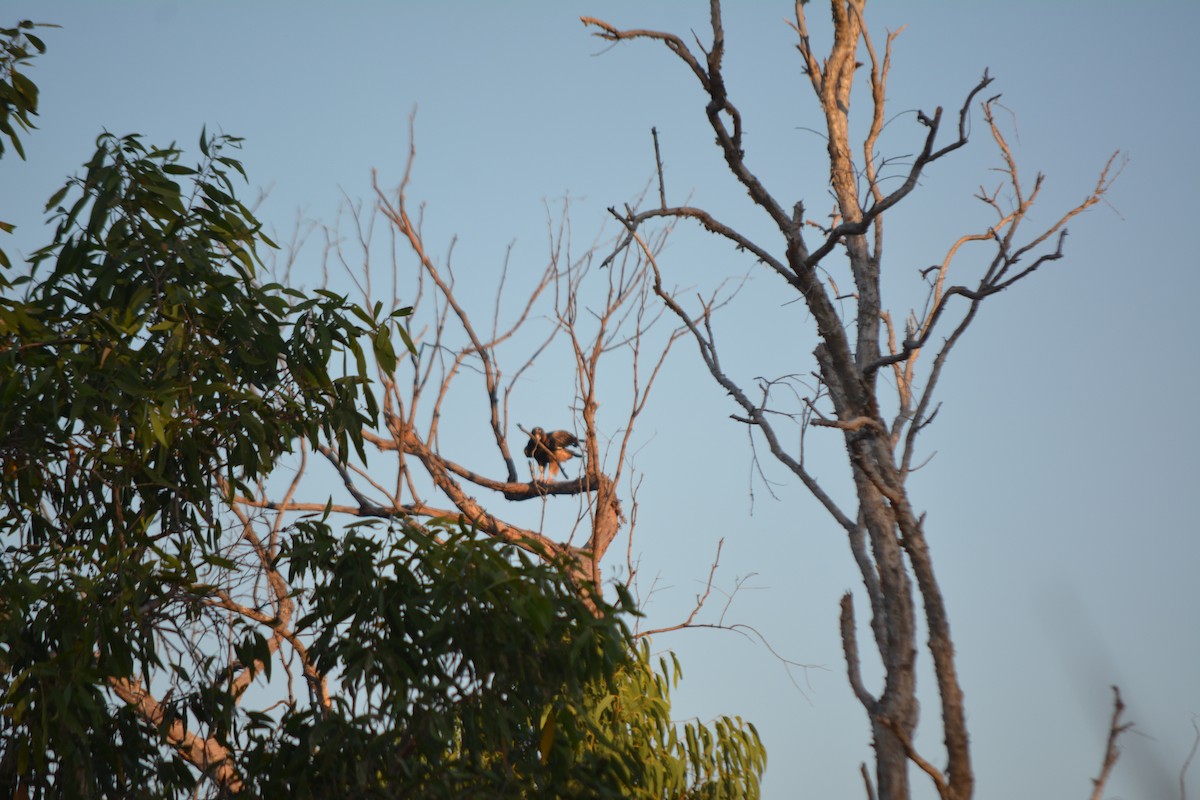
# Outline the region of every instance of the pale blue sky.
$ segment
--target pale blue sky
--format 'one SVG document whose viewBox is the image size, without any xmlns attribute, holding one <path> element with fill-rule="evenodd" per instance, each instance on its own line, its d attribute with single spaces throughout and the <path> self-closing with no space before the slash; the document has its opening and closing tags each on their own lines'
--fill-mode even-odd
<svg viewBox="0 0 1200 800">
<path fill-rule="evenodd" d="M 987 66 L 1017 129 L 1012 141 L 1025 172 L 1048 174 L 1040 221 L 1083 197 L 1109 154 L 1119 147 L 1130 159 L 1108 202 L 1071 223 L 1067 259 L 989 302 L 942 380 L 943 411 L 926 435 L 924 453 L 937 455 L 913 480 L 951 613 L 967 700 L 980 797 L 1086 797 L 1099 765 L 1113 682 L 1121 686 L 1140 735 L 1129 736 L 1109 797 L 1172 797 L 1200 707 L 1199 542 L 1193 513 L 1200 433 L 1195 411 L 1200 369 L 1191 338 L 1200 271 L 1191 241 L 1198 97 L 1192 55 L 1200 4 L 1079 2 L 877 3 L 867 11 L 873 33 L 910 25 L 897 41 L 889 95 L 892 111 L 956 107 Z M 243 159 L 254 185 L 271 188 L 259 215 L 285 239 L 297 215 L 331 222 L 343 195 L 369 199 L 371 168 L 394 186 L 407 153 L 407 116 L 417 106 L 417 172 L 409 195 L 428 204 L 426 235 L 436 254 L 457 234 L 456 265 L 468 298 L 487 310 L 505 246 L 541 267 L 545 251 L 545 204 L 570 193 L 578 242 L 589 242 L 605 222 L 604 208 L 633 198 L 652 174 L 649 127 L 658 126 L 673 199 L 692 198 L 752 233 L 765 230 L 729 177 L 703 123 L 703 99 L 691 76 L 664 48 L 644 41 L 608 50 L 576 21 L 584 13 L 621 25 L 708 35 L 704 2 L 420 3 L 85 3 L 8 0 L 3 17 L 60 23 L 32 74 L 44 93 L 40 130 L 25 139 L 29 162 L 0 161 L 0 217 L 21 225 L 9 254 L 44 243 L 38 217 L 44 199 L 89 156 L 102 128 L 193 148 L 202 125 L 247 138 Z M 780 654 L 817 667 L 797 674 L 798 690 L 766 648 L 729 633 L 686 631 L 655 642 L 679 651 L 686 677 L 676 696 L 677 716 L 738 714 L 758 725 L 769 749 L 766 798 L 862 797 L 857 763 L 867 758 L 868 729 L 844 679 L 836 617 L 840 592 L 860 589 L 846 546 L 831 521 L 777 468 L 779 502 L 758 485 L 750 505 L 750 451 L 725 396 L 698 370 L 693 346 L 681 344 L 640 426 L 638 535 L 644 576 L 660 576 L 648 624 L 678 622 L 703 582 L 718 538 L 726 537 L 719 586 L 756 572 L 726 618 L 756 626 Z M 750 161 L 775 193 L 824 204 L 823 143 L 809 130 L 819 120 L 786 24 L 791 4 L 763 1 L 726 9 L 727 71 L 731 94 L 745 114 Z M 995 163 L 977 113 L 972 147 L 929 171 L 920 190 L 889 220 L 886 271 L 897 315 L 907 310 L 915 268 L 938 261 L 953 238 L 984 218 L 969 197 Z M 717 324 L 739 377 L 810 370 L 812 331 L 769 276 L 758 275 Z M 684 235 L 661 262 L 675 282 L 698 286 L 751 268 L 703 236 Z M 892 153 L 910 153 L 919 130 L 903 115 L 888 128 Z M 925 697 L 922 746 L 936 753 L 936 700 Z M 317 282 L 314 249 L 297 266 L 297 280 Z M 808 8 L 821 37 L 825 14 L 815 2 Z M 513 413 L 525 424 L 549 407 Z M 837 456 L 837 440 L 810 445 Z M 915 769 L 919 797 L 933 795 Z M 846 496 L 834 470 L 830 490 Z M 552 408 L 567 408 L 569 386 Z"/>
</svg>

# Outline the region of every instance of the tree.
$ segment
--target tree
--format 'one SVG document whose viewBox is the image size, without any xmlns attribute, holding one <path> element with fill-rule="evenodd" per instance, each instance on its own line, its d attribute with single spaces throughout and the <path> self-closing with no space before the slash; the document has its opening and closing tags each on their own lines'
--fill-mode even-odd
<svg viewBox="0 0 1200 800">
<path fill-rule="evenodd" d="M 509 274 L 507 253 L 493 295 L 483 290 L 485 319 L 481 320 L 455 277 L 452 242 L 444 262 L 433 256 L 408 196 L 416 155 L 414 137 L 399 188 L 388 192 L 374 178 L 375 205 L 347 204 L 340 225 L 322 227 L 325 275 L 340 269 L 358 284 L 366 307 L 397 306 L 404 281 L 411 281 L 412 313 L 403 320 L 413 351 L 376 363 L 383 424 L 362 429 L 363 442 L 395 460 L 388 468 L 339 446 L 319 446 L 320 465 L 302 461 L 287 487 L 262 482 L 234 499 L 243 513 L 301 514 L 336 513 L 367 523 L 385 521 L 423 531 L 450 518 L 540 562 L 566 567 L 576 596 L 606 619 L 602 563 L 620 529 L 636 517 L 636 504 L 627 516 L 620 489 L 636 494 L 626 458 L 635 427 L 679 329 L 658 330 L 661 313 L 652 313 L 649 261 L 633 253 L 610 269 L 596 270 L 601 252 L 615 242 L 609 237 L 573 253 L 566 204 L 558 217 L 548 215 L 550 243 L 546 266 L 524 283 Z M 753 725 L 724 716 L 710 724 L 669 725 L 667 691 L 679 670 L 650 669 L 650 651 L 642 647 L 620 672 L 617 687 L 596 694 L 587 714 L 620 736 L 609 745 L 636 755 L 632 777 L 619 783 L 618 797 L 755 797 L 766 756 Z M 534 392 L 530 375 L 549 375 L 558 396 L 575 395 L 563 418 L 575 417 L 582 460 L 578 476 L 557 481 L 542 480 L 531 461 L 525 480 L 515 461 L 536 424 L 514 426 L 509 406 Z M 623 398 L 611 384 L 600 389 L 601 366 L 631 377 Z M 631 608 L 632 566 L 622 582 L 613 583 L 622 608 Z M 346 502 L 330 502 L 326 488 L 332 479 L 343 486 Z M 310 227 L 285 256 L 284 270 L 297 258 Z M 415 276 L 403 269 L 405 251 L 416 261 Z M 573 785 L 563 796 L 586 796 L 586 788 Z M 614 414 L 600 414 L 600 395 Z M 584 773 L 572 767 L 572 781 Z"/>
<path fill-rule="evenodd" d="M 920 768 L 945 800 L 972 797 L 974 782 L 964 699 L 957 671 L 949 617 L 925 534 L 925 517 L 907 484 L 919 462 L 918 437 L 938 413 L 935 391 L 950 354 L 988 299 L 1063 257 L 1067 221 L 1101 201 L 1119 171 L 1115 154 L 1081 202 L 1030 233 L 1030 212 L 1043 186 L 1043 176 L 1025 182 L 994 114 L 997 97 L 984 96 L 993 79 L 985 71 L 953 114 L 917 112 L 911 119 L 923 130 L 909 140 L 916 155 L 905 162 L 880 152 L 894 32 L 879 51 L 867 28 L 863 0 L 831 0 L 832 40 L 824 58 L 810 32 L 805 2 L 795 3 L 794 28 L 803 69 L 823 118 L 833 207 L 827 221 L 811 218 L 804 201 L 774 195 L 754 170 L 743 136 L 745 123 L 723 74 L 725 44 L 719 0 L 711 0 L 711 42 L 692 46 L 675 34 L 645 29 L 623 29 L 595 18 L 582 18 L 606 42 L 647 39 L 664 44 L 696 78 L 704 94 L 704 114 L 726 166 L 780 238 L 772 243 L 753 239 L 698 206 L 667 204 L 661 159 L 658 170 L 660 204 L 612 212 L 628 232 L 613 257 L 636 249 L 651 263 L 655 293 L 690 334 L 710 375 L 735 402 L 735 416 L 821 504 L 846 538 L 869 602 L 871 636 L 885 672 L 881 687 L 869 688 L 862 678 L 853 594 L 841 598 L 840 626 L 849 683 L 868 716 L 876 759 L 873 785 L 864 768 L 868 797 L 908 798 L 910 763 Z M 810 367 L 785 362 L 777 378 L 746 380 L 728 368 L 737 358 L 717 343 L 712 303 L 687 306 L 675 294 L 647 240 L 655 224 L 695 223 L 743 251 L 784 282 L 808 308 L 818 341 Z M 992 216 L 979 230 L 949 238 L 944 261 L 918 273 L 928 289 L 925 305 L 898 324 L 881 292 L 886 213 L 911 196 L 928 168 L 968 144 L 969 120 L 975 108 L 983 117 L 999 158 L 1002 185 L 976 195 Z M 918 630 L 925 630 L 940 702 L 945 761 L 940 767 L 913 746 L 917 722 Z M 838 504 L 826 478 L 813 473 L 804 456 L 804 440 L 815 428 L 842 433 L 856 505 Z M 851 105 L 856 85 L 868 91 L 864 137 L 852 142 Z M 983 268 L 965 263 L 969 252 Z"/>
<path fill-rule="evenodd" d="M 379 363 L 378 377 L 383 390 L 383 427 L 363 431 L 364 439 L 378 451 L 396 454 L 396 476 L 387 487 L 360 463 L 343 466 L 344 448 L 321 449 L 353 501 L 334 509 L 357 517 L 414 520 L 460 517 L 486 533 L 541 557 L 566 557 L 577 563 L 577 580 L 586 591 L 602 592 L 601 562 L 627 516 L 617 489 L 627 470 L 626 452 L 657 375 L 680 330 L 667 331 L 654 343 L 649 340 L 658 316 L 647 313 L 646 301 L 651 295 L 648 262 L 636 254 L 612 270 L 596 271 L 598 244 L 573 254 L 566 206 L 558 218 L 548 218 L 551 238 L 546 267 L 525 285 L 509 276 L 507 256 L 499 273 L 495 297 L 485 295 L 492 317 L 482 322 L 463 298 L 454 273 L 453 242 L 444 264 L 433 256 L 409 204 L 407 192 L 415 160 L 415 143 L 398 190 L 389 193 L 374 182 L 376 205 L 365 211 L 360 204 L 347 209 L 351 230 L 327 227 L 324 272 L 342 270 L 360 285 L 365 305 L 395 305 L 401 280 L 412 280 L 413 312 L 405 327 L 416 348 L 413 357 Z M 537 422 L 513 425 L 509 405 L 514 396 L 534 393 L 527 380 L 534 367 L 561 376 L 553 381 L 556 396 L 574 399 L 560 414 L 579 418 L 578 440 L 583 456 L 580 476 L 565 481 L 523 480 L 515 460 Z M 472 495 L 479 488 L 515 504 L 539 504 L 537 526 L 544 526 L 551 501 L 566 496 L 579 501 L 569 530 L 549 535 L 534 524 L 520 524 L 492 511 Z M 598 420 L 600 365 L 623 356 L 631 378 L 627 402 L 607 427 Z M 443 452 L 444 420 L 453 413 L 455 444 L 485 442 L 494 460 L 490 465 L 464 464 Z M 261 491 L 240 501 L 250 507 L 309 512 L 323 509 L 325 500 L 274 500 Z M 404 254 L 393 249 L 380 259 L 373 242 L 380 224 L 387 226 L 389 241 L 404 244 L 418 265 L 415 277 L 399 271 Z M 456 402 L 477 402 L 478 414 L 446 411 Z M 608 388 L 606 404 L 616 406 L 616 389 Z M 652 346 L 657 348 L 652 365 L 642 363 Z M 515 282 L 519 300 L 505 301 Z M 585 531 L 582 544 L 572 543 L 578 530 Z M 441 496 L 450 506 L 437 504 L 430 496 Z M 500 469 L 499 476 L 489 477 L 489 467 Z M 379 276 L 379 260 L 390 273 Z M 391 291 L 380 296 L 380 283 Z"/>
<path fill-rule="evenodd" d="M 498 411 L 502 404 L 492 342 L 482 343 L 433 260 L 421 259 L 421 275 L 437 287 L 439 335 L 452 311 L 472 342 L 446 361 L 447 341 L 419 350 L 402 324 L 412 311 L 394 297 L 362 307 L 330 291 L 303 292 L 263 280 L 262 251 L 275 246 L 236 195 L 237 138 L 201 134 L 195 167 L 176 149 L 105 133 L 84 170 L 48 200 L 54 238 L 25 264 L 0 274 L 0 476 L 0 791 L 13 796 L 55 797 L 264 795 L 406 797 L 756 797 L 765 756 L 753 727 L 737 719 L 679 724 L 670 721 L 669 690 L 680 672 L 636 642 L 624 622 L 635 610 L 622 586 L 610 604 L 601 593 L 597 563 L 623 517 L 614 478 L 601 473 L 593 397 L 584 407 L 588 464 L 580 478 L 556 484 L 518 481 Z M 437 427 L 450 379 L 467 363 L 481 363 L 497 445 L 507 457 L 507 480 L 488 482 L 439 454 Z M 645 261 L 633 275 L 611 284 L 596 339 L 585 346 L 574 334 L 578 264 L 550 270 L 532 299 L 553 285 L 561 290 L 554 331 L 567 331 L 585 390 L 604 351 L 637 349 L 648 322 L 628 299 L 649 296 Z M 519 501 L 573 494 L 582 499 L 591 532 L 585 548 L 505 523 L 460 489 L 465 476 Z M 400 479 L 415 485 L 404 458 L 416 459 L 453 507 L 438 509 L 422 500 L 385 507 L 367 504 L 353 477 L 367 482 L 367 445 L 398 455 Z M 0 119 L 30 127 L 37 91 L 16 69 L 40 43 L 26 23 L 5 30 Z M 320 453 L 357 501 L 349 519 L 327 490 L 309 507 L 295 501 L 313 451 Z M 420 390 L 443 365 L 430 434 L 416 434 L 411 422 Z M 382 208 L 419 254 L 422 241 L 399 204 Z M 400 395 L 395 377 L 404 364 L 418 366 L 412 395 Z M 382 427 L 368 365 L 383 379 Z M 626 313 L 634 330 L 618 335 L 608 323 Z M 646 400 L 635 382 L 632 421 Z"/>
</svg>

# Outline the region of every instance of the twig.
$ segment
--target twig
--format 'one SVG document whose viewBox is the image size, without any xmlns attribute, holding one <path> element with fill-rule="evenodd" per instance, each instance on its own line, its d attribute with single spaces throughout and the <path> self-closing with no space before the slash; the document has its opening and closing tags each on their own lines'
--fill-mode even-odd
<svg viewBox="0 0 1200 800">
<path fill-rule="evenodd" d="M 660 209 L 665 211 L 667 207 L 666 200 L 665 185 L 663 169 L 663 164 L 661 158 L 659 141 L 656 127 L 652 127 L 651 131 L 653 139 L 660 200 Z"/>
<path fill-rule="evenodd" d="M 715 574 L 719 566 L 719 561 L 724 542 L 724 537 L 718 541 L 717 549 L 703 593 L 697 595 L 695 604 L 689 615 L 683 622 L 672 625 L 638 633 L 636 637 L 640 638 L 691 627 L 695 618 L 703 607 L 711 593 Z"/>
<path fill-rule="evenodd" d="M 867 797 L 867 800 L 875 800 L 875 794 L 869 771 L 865 762 L 861 762 L 860 765 L 860 772 L 863 779 Z"/>
<path fill-rule="evenodd" d="M 1190 751 L 1181 768 L 1179 778 L 1180 796 L 1180 800 L 1187 800 L 1186 785 L 1185 778 L 1191 763 L 1200 747 L 1200 729 L 1194 716 L 1191 724 L 1196 734 L 1193 741 Z"/>
<path fill-rule="evenodd" d="M 1112 689 L 1114 694 L 1114 708 L 1101 769 L 1099 776 L 1093 780 L 1094 789 L 1090 800 L 1101 800 L 1105 786 L 1112 770 L 1120 755 L 1120 751 L 1117 745 L 1120 736 L 1133 727 L 1133 723 L 1120 723 L 1121 717 L 1125 709 L 1118 686 L 1113 685 Z"/>
</svg>

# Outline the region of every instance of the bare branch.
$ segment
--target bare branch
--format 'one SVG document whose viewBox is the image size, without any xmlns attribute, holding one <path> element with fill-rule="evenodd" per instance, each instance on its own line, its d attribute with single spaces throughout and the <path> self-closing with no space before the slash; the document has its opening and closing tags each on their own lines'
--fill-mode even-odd
<svg viewBox="0 0 1200 800">
<path fill-rule="evenodd" d="M 1100 772 L 1097 778 L 1093 779 L 1093 791 L 1091 796 L 1092 800 L 1102 800 L 1104 790 L 1112 770 L 1118 759 L 1120 754 L 1118 743 L 1120 736 L 1134 727 L 1133 723 L 1121 723 L 1121 718 L 1125 709 L 1118 686 L 1113 686 L 1114 701 L 1113 710 Z"/>
<path fill-rule="evenodd" d="M 667 207 L 663 166 L 660 149 L 657 128 L 652 127 L 651 130 L 654 146 L 656 170 L 658 181 L 660 204 L 660 209 L 665 211 Z"/>
<path fill-rule="evenodd" d="M 931 119 L 922 113 L 918 113 L 918 120 L 928 128 L 923 148 L 914 161 L 902 185 L 850 219 L 834 227 L 825 240 L 805 261 L 810 268 L 818 263 L 839 243 L 847 237 L 864 234 L 876 218 L 905 198 L 917 185 L 925 167 L 966 144 L 968 140 L 967 121 L 970 105 L 978 94 L 994 80 L 985 71 L 983 77 L 969 92 L 960 109 L 958 136 L 956 140 L 937 150 L 933 149 L 941 124 L 942 110 L 939 106 Z M 849 164 L 848 154 L 846 160 Z"/>
<path fill-rule="evenodd" d="M 721 552 L 724 542 L 724 537 L 718 541 L 717 548 L 703 592 L 697 595 L 694 606 L 686 618 L 682 622 L 672 625 L 636 633 L 638 638 L 653 636 L 657 634 L 678 630 L 692 626 L 695 619 L 707 601 L 712 591 L 714 577 L 719 565 Z"/>
<path fill-rule="evenodd" d="M 785 236 L 793 235 L 796 227 L 791 217 L 767 190 L 746 164 L 742 141 L 741 114 L 727 96 L 721 65 L 724 49 L 724 37 L 718 0 L 711 0 L 710 7 L 713 32 L 713 43 L 707 55 L 706 65 L 702 65 L 680 39 L 672 34 L 639 29 L 622 31 L 607 23 L 592 17 L 581 17 L 583 24 L 600 29 L 594 35 L 613 42 L 641 38 L 661 41 L 691 69 L 710 99 L 706 109 L 706 115 L 730 170 L 747 190 L 752 200 L 767 212 Z M 731 132 L 725 123 L 727 117 L 734 127 Z"/>
<path fill-rule="evenodd" d="M 917 752 L 907 732 L 893 720 L 887 717 L 880 717 L 882 724 L 894 733 L 900 741 L 908 758 L 930 777 L 940 797 L 944 800 L 954 797 L 948 784 L 941 772 Z"/>
<path fill-rule="evenodd" d="M 810 422 L 813 426 L 835 428 L 847 432 L 855 432 L 867 428 L 879 430 L 883 428 L 881 424 L 877 419 L 865 416 L 861 416 L 850 420 L 814 419 Z"/>
<path fill-rule="evenodd" d="M 860 665 L 854 619 L 853 596 L 848 592 L 843 595 L 841 601 L 840 624 L 841 635 L 848 677 L 852 689 L 862 705 L 870 712 L 877 706 L 877 700 L 867 690 L 862 681 L 860 670 Z"/>
<path fill-rule="evenodd" d="M 867 800 L 875 800 L 875 794 L 869 771 L 865 762 L 860 763 L 860 773 L 863 779 Z"/>
<path fill-rule="evenodd" d="M 854 523 L 841 510 L 802 465 L 784 449 L 767 417 L 764 409 L 750 399 L 741 388 L 726 375 L 721 368 L 711 334 L 711 327 L 706 334 L 696 322 L 662 286 L 661 275 L 656 258 L 640 235 L 630 227 L 630 234 L 642 249 L 654 274 L 654 292 L 680 320 L 692 335 L 700 350 L 701 357 L 714 379 L 730 394 L 745 413 L 747 421 L 763 432 L 773 454 L 795 474 L 809 490 L 847 531 L 854 529 Z M 708 326 L 708 315 L 707 310 L 703 318 L 704 324 Z"/>
<path fill-rule="evenodd" d="M 634 214 L 619 215 L 613 207 L 609 209 L 610 214 L 631 230 L 635 230 L 644 222 L 657 218 L 694 219 L 706 230 L 727 239 L 735 245 L 737 249 L 751 252 L 757 259 L 769 266 L 790 283 L 795 284 L 796 280 L 793 272 L 766 250 L 731 227 L 720 222 L 703 209 L 686 206 L 654 209 Z M 604 261 L 606 266 L 630 240 L 626 239 L 618 249 Z"/>
</svg>

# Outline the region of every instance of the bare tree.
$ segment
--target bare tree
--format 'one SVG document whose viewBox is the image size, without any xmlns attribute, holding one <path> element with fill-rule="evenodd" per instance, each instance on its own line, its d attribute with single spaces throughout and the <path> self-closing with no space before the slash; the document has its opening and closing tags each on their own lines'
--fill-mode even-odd
<svg viewBox="0 0 1200 800">
<path fill-rule="evenodd" d="M 917 765 L 945 800 L 970 798 L 975 788 L 967 724 L 948 614 L 925 533 L 925 516 L 909 493 L 908 480 L 916 466 L 918 435 L 937 415 L 935 392 L 950 353 L 976 317 L 984 301 L 1062 257 L 1067 221 L 1101 201 L 1119 170 L 1114 154 L 1082 201 L 1056 216 L 1050 224 L 1027 233 L 1030 211 L 1044 186 L 1041 173 L 1029 184 L 1023 178 L 994 112 L 998 96 L 985 95 L 993 80 L 985 71 L 952 114 L 916 112 L 915 154 L 900 172 L 880 151 L 894 32 L 887 36 L 881 53 L 867 28 L 863 0 L 831 0 L 833 41 L 822 58 L 810 34 L 805 0 L 795 3 L 793 26 L 803 68 L 824 118 L 833 209 L 827 221 L 810 219 L 804 201 L 776 197 L 752 169 L 743 137 L 744 122 L 723 75 L 725 40 L 719 0 L 711 0 L 711 42 L 692 45 L 670 32 L 621 28 L 589 16 L 581 20 L 607 42 L 644 39 L 662 43 L 692 72 L 707 97 L 704 112 L 726 166 L 782 239 L 782 244 L 756 241 L 700 206 L 668 204 L 656 137 L 660 205 L 612 212 L 628 232 L 613 258 L 638 250 L 653 270 L 655 293 L 690 333 L 711 376 L 735 401 L 734 419 L 758 434 L 771 452 L 827 510 L 846 538 L 870 603 L 870 632 L 885 673 L 881 687 L 868 688 L 861 674 L 855 607 L 850 592 L 841 598 L 840 626 L 848 679 L 870 722 L 876 758 L 874 786 L 864 768 L 868 796 L 894 800 L 910 796 L 909 763 Z M 731 355 L 718 347 L 711 304 L 685 305 L 666 281 L 648 234 L 654 224 L 690 221 L 725 239 L 783 280 L 808 307 L 818 340 L 811 368 L 783 365 L 780 378 L 739 383 L 722 364 Z M 881 293 L 885 215 L 915 191 L 926 168 L 968 144 L 969 119 L 975 108 L 982 114 L 1000 162 L 1001 185 L 975 195 L 993 217 L 981 229 L 950 238 L 943 262 L 919 272 L 928 292 L 924 307 L 909 313 L 900 331 Z M 917 723 L 918 629 L 928 631 L 928 649 L 940 699 L 945 761 L 940 767 L 914 746 Z M 852 477 L 856 508 L 839 504 L 804 458 L 804 440 L 815 428 L 841 432 Z M 851 102 L 856 84 L 867 90 L 867 134 L 857 145 L 851 138 Z M 982 274 L 972 278 L 963 262 L 967 251 L 984 252 Z"/>
<path fill-rule="evenodd" d="M 652 330 L 665 313 L 654 304 L 650 262 L 641 252 L 631 252 L 601 272 L 597 253 L 613 249 L 613 241 L 595 240 L 576 253 L 572 242 L 567 203 L 557 215 L 548 211 L 549 254 L 543 269 L 524 285 L 510 274 L 511 246 L 484 315 L 471 307 L 453 269 L 454 242 L 443 261 L 431 254 L 422 230 L 423 207 L 415 212 L 407 198 L 416 149 L 411 145 L 404 178 L 393 193 L 374 182 L 374 207 L 348 206 L 349 232 L 328 229 L 325 271 L 338 270 L 357 283 L 366 306 L 412 304 L 407 330 L 417 353 L 378 367 L 385 429 L 364 431 L 364 438 L 380 452 L 395 455 L 394 472 L 385 480 L 376 461 L 371 467 L 329 447 L 321 451 L 353 501 L 332 506 L 334 511 L 364 518 L 457 519 L 547 560 L 566 558 L 576 562 L 581 587 L 601 591 L 601 561 L 627 519 L 618 488 L 629 475 L 630 442 L 672 344 L 686 333 L 682 328 Z M 578 476 L 560 481 L 539 480 L 518 462 L 533 427 L 571 427 L 583 453 Z M 535 364 L 539 382 L 570 402 L 559 418 L 544 420 L 514 416 L 512 406 L 533 407 Z M 242 504 L 281 511 L 320 511 L 326 497 L 272 499 L 264 492 Z M 628 375 L 626 387 L 609 386 L 604 398 L 613 412 L 605 422 L 598 417 L 601 363 Z M 469 451 L 458 454 L 443 444 L 443 423 L 449 420 L 459 434 L 466 428 L 478 435 Z M 498 510 L 504 504 L 540 504 L 536 524 L 516 521 L 520 515 Z M 551 513 L 554 524 L 547 530 L 547 507 L 575 498 L 573 521 Z M 375 228 L 384 223 L 391 248 L 382 259 L 374 250 Z M 377 289 L 381 260 L 388 271 L 384 293 Z M 403 248 L 416 260 L 416 271 L 404 268 Z M 665 230 L 647 247 L 655 253 L 670 232 Z M 480 489 L 489 491 L 495 502 L 481 501 L 473 494 Z M 522 293 L 513 301 L 505 294 L 513 282 Z M 635 484 L 626 480 L 631 499 Z"/>
</svg>

